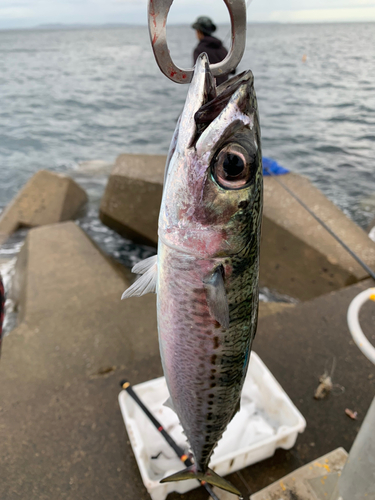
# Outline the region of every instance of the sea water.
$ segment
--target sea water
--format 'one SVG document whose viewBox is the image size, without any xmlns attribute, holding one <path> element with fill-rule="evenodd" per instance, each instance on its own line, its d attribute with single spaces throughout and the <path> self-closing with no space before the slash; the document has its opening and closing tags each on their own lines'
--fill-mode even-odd
<svg viewBox="0 0 375 500">
<path fill-rule="evenodd" d="M 174 84 L 161 74 L 154 60 L 146 27 L 0 31 L 0 212 L 36 170 L 47 169 L 72 175 L 89 192 L 90 202 L 87 212 L 80 217 L 78 223 L 104 250 L 127 265 L 151 254 L 152 250 L 132 244 L 101 224 L 98 218 L 98 207 L 106 182 L 107 171 L 86 176 L 79 166 L 80 161 L 101 159 L 111 163 L 120 153 L 136 153 L 165 154 L 186 96 L 187 86 Z M 276 160 L 288 169 L 306 176 L 354 221 L 365 229 L 373 215 L 360 201 L 375 193 L 375 24 L 361 24 L 281 25 L 275 24 L 248 25 L 246 53 L 237 71 L 252 69 L 258 98 L 262 131 L 263 154 Z M 170 26 L 167 31 L 172 56 L 180 66 L 191 67 L 192 51 L 196 43 L 195 32 L 188 26 Z M 0 248 L 0 259 L 16 256 L 25 234 L 23 230 Z M 220 26 L 217 35 L 229 45 L 229 31 L 227 26 Z"/>
</svg>

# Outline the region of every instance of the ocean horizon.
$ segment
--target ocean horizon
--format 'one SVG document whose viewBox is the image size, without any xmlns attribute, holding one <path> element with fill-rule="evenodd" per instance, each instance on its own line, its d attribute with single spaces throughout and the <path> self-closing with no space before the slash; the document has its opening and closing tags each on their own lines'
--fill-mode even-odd
<svg viewBox="0 0 375 500">
<path fill-rule="evenodd" d="M 101 29 L 130 28 L 142 28 L 147 27 L 147 23 L 127 23 L 122 23 L 53 23 L 39 24 L 31 26 L 8 27 L 0 27 L 0 31 L 42 30 L 58 30 Z M 314 25 L 341 25 L 364 24 L 375 24 L 375 21 L 365 21 L 361 20 L 345 21 L 338 20 L 336 21 L 329 20 L 320 22 L 314 21 L 309 22 L 305 21 L 286 22 L 282 21 L 248 21 L 247 26 L 258 25 L 293 25 L 305 25 L 309 26 Z M 168 27 L 190 27 L 191 23 L 168 23 Z M 218 27 L 230 28 L 230 23 L 217 23 Z"/>
</svg>

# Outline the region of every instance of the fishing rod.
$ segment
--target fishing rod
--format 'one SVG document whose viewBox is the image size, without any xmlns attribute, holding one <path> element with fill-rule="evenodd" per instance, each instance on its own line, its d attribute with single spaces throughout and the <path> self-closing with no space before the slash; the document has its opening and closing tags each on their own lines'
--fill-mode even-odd
<svg viewBox="0 0 375 500">
<path fill-rule="evenodd" d="M 134 391 L 130 383 L 126 380 L 122 380 L 120 383 L 121 388 L 126 391 L 138 405 L 149 419 L 175 452 L 182 462 L 189 468 L 193 463 L 188 455 L 173 439 L 163 427 L 161 423 L 156 419 L 144 404 Z M 204 481 L 198 480 L 201 484 L 206 490 L 213 500 L 220 500 L 213 491 L 211 487 Z"/>
<path fill-rule="evenodd" d="M 336 233 L 299 198 L 293 191 L 280 180 L 277 177 L 268 167 L 263 167 L 275 180 L 279 184 L 318 222 L 349 254 L 358 262 L 369 275 L 375 282 L 375 272 L 353 251 Z"/>
</svg>

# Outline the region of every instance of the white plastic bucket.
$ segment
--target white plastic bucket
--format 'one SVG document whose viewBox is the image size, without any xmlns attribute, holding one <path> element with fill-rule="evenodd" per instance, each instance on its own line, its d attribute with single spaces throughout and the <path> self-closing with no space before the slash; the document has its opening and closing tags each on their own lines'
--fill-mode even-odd
<svg viewBox="0 0 375 500">
<path fill-rule="evenodd" d="M 306 421 L 257 354 L 253 352 L 243 390 L 241 401 L 241 410 L 235 417 L 224 434 L 210 462 L 210 467 L 223 476 L 272 456 L 277 448 L 290 449 L 295 443 L 298 433 L 302 433 L 306 426 Z M 161 435 L 126 391 L 121 391 L 119 395 L 119 403 L 137 463 L 145 486 L 153 500 L 163 500 L 173 491 L 184 493 L 199 486 L 196 480 L 159 484 L 160 479 L 185 468 Z M 164 376 L 132 387 L 142 401 L 181 447 L 187 448 L 187 444 L 174 412 L 162 405 L 169 396 Z M 157 468 L 154 464 L 158 461 Z"/>
</svg>

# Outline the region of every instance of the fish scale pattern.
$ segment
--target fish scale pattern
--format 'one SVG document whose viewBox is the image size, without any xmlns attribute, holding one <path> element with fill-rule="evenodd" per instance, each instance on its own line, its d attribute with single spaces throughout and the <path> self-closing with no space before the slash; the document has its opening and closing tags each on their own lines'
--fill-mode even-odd
<svg viewBox="0 0 375 500">
<path fill-rule="evenodd" d="M 159 243 L 159 278 L 157 294 L 158 300 L 159 341 L 163 366 L 172 400 L 200 470 L 206 470 L 214 448 L 237 410 L 250 356 L 251 345 L 257 325 L 258 299 L 259 247 L 262 207 L 262 182 L 259 178 L 253 200 L 233 223 L 237 225 L 245 244 L 243 249 L 239 254 L 229 257 L 210 259 L 199 259 Z M 229 304 L 230 322 L 229 329 L 225 329 L 211 317 L 207 300 L 207 293 L 202 280 L 220 264 L 225 268 L 225 284 Z"/>
</svg>

